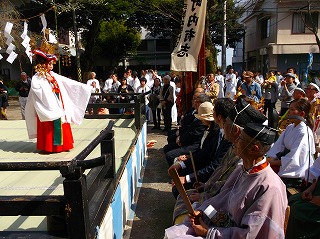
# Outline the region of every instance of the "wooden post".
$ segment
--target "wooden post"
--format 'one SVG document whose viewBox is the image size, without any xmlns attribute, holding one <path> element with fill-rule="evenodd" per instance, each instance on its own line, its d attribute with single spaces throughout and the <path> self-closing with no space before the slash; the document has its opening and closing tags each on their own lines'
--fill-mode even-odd
<svg viewBox="0 0 320 239">
<path fill-rule="evenodd" d="M 106 177 L 111 178 L 115 178 L 116 173 L 115 170 L 115 148 L 114 135 L 114 131 L 113 129 L 101 143 L 101 155 L 107 154 L 111 154 L 112 162 L 112 166 L 108 172 L 106 176 Z"/>
<path fill-rule="evenodd" d="M 141 109 L 140 99 L 139 95 L 135 95 L 134 97 L 134 101 L 135 107 L 134 111 L 135 125 L 137 129 L 140 129 L 142 124 L 142 120 Z"/>
<path fill-rule="evenodd" d="M 87 239 L 91 238 L 89 232 L 90 228 L 88 203 L 86 177 L 83 173 L 79 179 L 65 179 L 63 183 L 64 187 L 64 193 L 66 201 L 65 211 L 68 235 L 68 239 Z"/>
</svg>

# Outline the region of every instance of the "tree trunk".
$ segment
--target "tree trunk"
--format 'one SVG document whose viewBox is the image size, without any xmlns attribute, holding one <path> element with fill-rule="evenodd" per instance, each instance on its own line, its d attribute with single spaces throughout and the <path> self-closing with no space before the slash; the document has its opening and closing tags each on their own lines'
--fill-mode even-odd
<svg viewBox="0 0 320 239">
<path fill-rule="evenodd" d="M 94 60 L 93 51 L 95 44 L 97 35 L 99 31 L 99 25 L 101 18 L 97 16 L 96 16 L 92 18 L 92 23 L 87 36 L 86 43 L 85 51 L 81 57 L 81 61 L 82 69 L 84 72 L 88 72 L 93 70 L 93 66 Z"/>
</svg>

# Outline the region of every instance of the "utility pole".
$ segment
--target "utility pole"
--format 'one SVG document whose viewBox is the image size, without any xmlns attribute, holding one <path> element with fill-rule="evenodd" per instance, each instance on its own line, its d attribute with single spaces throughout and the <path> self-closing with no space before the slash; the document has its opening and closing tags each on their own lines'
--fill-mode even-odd
<svg viewBox="0 0 320 239">
<path fill-rule="evenodd" d="M 75 42 L 76 58 L 76 63 L 77 71 L 78 81 L 81 82 L 82 82 L 81 66 L 80 61 L 79 47 L 78 36 L 77 26 L 76 19 L 75 9 L 73 8 L 72 12 L 73 14 L 73 25 L 75 38 Z"/>
<path fill-rule="evenodd" d="M 226 73 L 226 15 L 227 17 L 226 10 L 227 0 L 224 0 L 223 3 L 223 22 L 222 43 L 222 48 L 221 57 L 222 57 L 221 61 L 222 65 L 222 69 L 221 69 L 223 74 Z"/>
</svg>

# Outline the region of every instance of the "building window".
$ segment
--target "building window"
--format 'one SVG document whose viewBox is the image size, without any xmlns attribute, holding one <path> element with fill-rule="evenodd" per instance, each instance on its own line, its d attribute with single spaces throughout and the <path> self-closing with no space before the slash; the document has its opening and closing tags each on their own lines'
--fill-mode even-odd
<svg viewBox="0 0 320 239">
<path fill-rule="evenodd" d="M 311 15 L 310 15 L 307 13 L 293 13 L 293 19 L 292 32 L 293 34 L 302 33 L 311 33 L 311 31 L 307 28 L 313 28 L 313 26 L 315 26 L 317 30 L 318 26 L 318 13 L 311 13 Z"/>
<path fill-rule="evenodd" d="M 147 40 L 142 40 L 137 50 L 140 51 L 144 51 L 144 52 L 148 51 L 148 47 Z"/>
<path fill-rule="evenodd" d="M 271 18 L 270 20 L 270 18 L 266 18 L 262 20 L 261 21 L 261 37 L 262 39 L 269 38 L 270 36 Z"/>
<path fill-rule="evenodd" d="M 156 42 L 156 51 L 171 51 L 170 48 L 170 39 L 157 39 Z"/>
</svg>

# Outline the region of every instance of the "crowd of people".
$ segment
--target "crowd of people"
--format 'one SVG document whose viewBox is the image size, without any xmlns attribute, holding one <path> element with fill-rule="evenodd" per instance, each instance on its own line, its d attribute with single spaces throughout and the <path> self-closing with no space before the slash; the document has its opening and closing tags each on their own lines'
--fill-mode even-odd
<svg viewBox="0 0 320 239">
<path fill-rule="evenodd" d="M 319 86 L 314 82 L 307 84 L 300 82 L 293 68 L 289 68 L 282 76 L 280 72 L 269 71 L 265 80 L 259 72 L 246 71 L 238 78 L 231 68 L 224 78 L 219 70 L 216 75 L 210 74 L 204 79 L 200 79 L 193 95 L 192 108 L 182 116 L 179 127 L 168 132 L 167 137 L 168 144 L 163 148 L 168 166 L 168 171 L 177 170 L 181 183 L 184 187 L 194 209 L 193 215 L 186 205 L 184 196 L 179 194 L 178 186 L 172 183 L 172 194 L 177 199 L 173 214 L 173 226 L 165 230 L 165 238 L 171 239 L 194 238 L 320 238 L 319 220 L 320 200 L 318 178 L 320 174 L 320 160 L 317 156 L 319 149 L 319 119 L 320 102 Z M 279 114 L 274 115 L 277 100 L 281 100 L 281 108 Z M 292 211 L 286 220 L 288 205 Z M 281 129 L 277 128 L 278 118 Z M 285 220 L 289 223 L 285 227 Z"/>
<path fill-rule="evenodd" d="M 320 174 L 319 142 L 320 138 L 320 80 L 307 83 L 299 80 L 294 68 L 288 68 L 284 75 L 277 71 L 271 71 L 264 77 L 258 72 L 245 71 L 239 76 L 231 68 L 225 76 L 218 69 L 216 74 L 211 73 L 198 81 L 192 99 L 192 107 L 179 118 L 177 112 L 179 106 L 180 80 L 175 74 L 167 74 L 160 76 L 154 70 L 144 70 L 139 73 L 128 69 L 119 80 L 117 74 L 112 73 L 108 79 L 103 82 L 96 79 L 96 73 L 92 72 L 87 84 L 78 83 L 53 72 L 53 65 L 56 60 L 55 56 L 35 50 L 38 66 L 36 73 L 31 81 L 23 71 L 15 88 L 18 92 L 22 118 L 26 120 L 30 138 L 37 137 L 37 149 L 47 152 L 69 151 L 74 146 L 70 123 L 81 123 L 88 103 L 97 103 L 103 101 L 110 103 L 128 103 L 132 101 L 132 95 L 127 93 L 145 93 L 146 119 L 154 124 L 153 129 L 160 129 L 160 123 L 163 118 L 164 129 L 167 133 L 167 145 L 163 148 L 168 166 L 168 170 L 176 170 L 194 208 L 194 214 L 189 213 L 176 185 L 172 184 L 172 193 L 177 200 L 173 214 L 173 226 L 165 230 L 165 238 L 286 238 L 320 238 L 319 220 L 320 200 L 320 187 L 318 181 Z M 6 118 L 7 98 L 7 89 L 0 80 L 0 102 L 2 118 Z M 107 114 L 132 114 L 133 108 L 110 108 L 103 112 Z M 285 229 L 285 215 L 288 204 L 292 210 Z M 279 99 L 282 105 L 278 114 L 276 104 Z M 93 93 L 115 93 L 104 97 Z M 172 128 L 173 122 L 177 122 L 178 127 Z M 69 94 L 74 90 L 78 94 Z M 89 114 L 93 109 L 87 109 Z"/>
<path fill-rule="evenodd" d="M 92 87 L 92 93 L 102 93 L 100 92 L 109 93 L 106 97 L 103 97 L 93 94 L 90 99 L 90 103 L 94 103 L 104 101 L 108 103 L 131 103 L 133 99 L 133 95 L 129 93 L 147 93 L 145 96 L 146 117 L 148 122 L 153 122 L 154 126 L 153 129 L 161 129 L 160 122 L 162 119 L 164 123 L 164 128 L 161 130 L 168 131 L 172 128 L 172 123 L 178 121 L 178 114 L 176 100 L 180 90 L 180 79 L 174 74 L 166 74 L 159 76 L 156 70 L 141 70 L 140 75 L 135 71 L 128 69 L 119 80 L 117 74 L 113 73 L 103 82 L 96 79 L 96 75 L 95 72 L 91 72 L 91 77 L 86 84 Z M 108 114 L 133 114 L 133 108 L 110 108 L 104 112 Z M 88 109 L 88 113 L 92 113 L 92 109 Z M 122 94 L 116 94 L 112 95 L 112 93 L 124 93 Z"/>
</svg>

